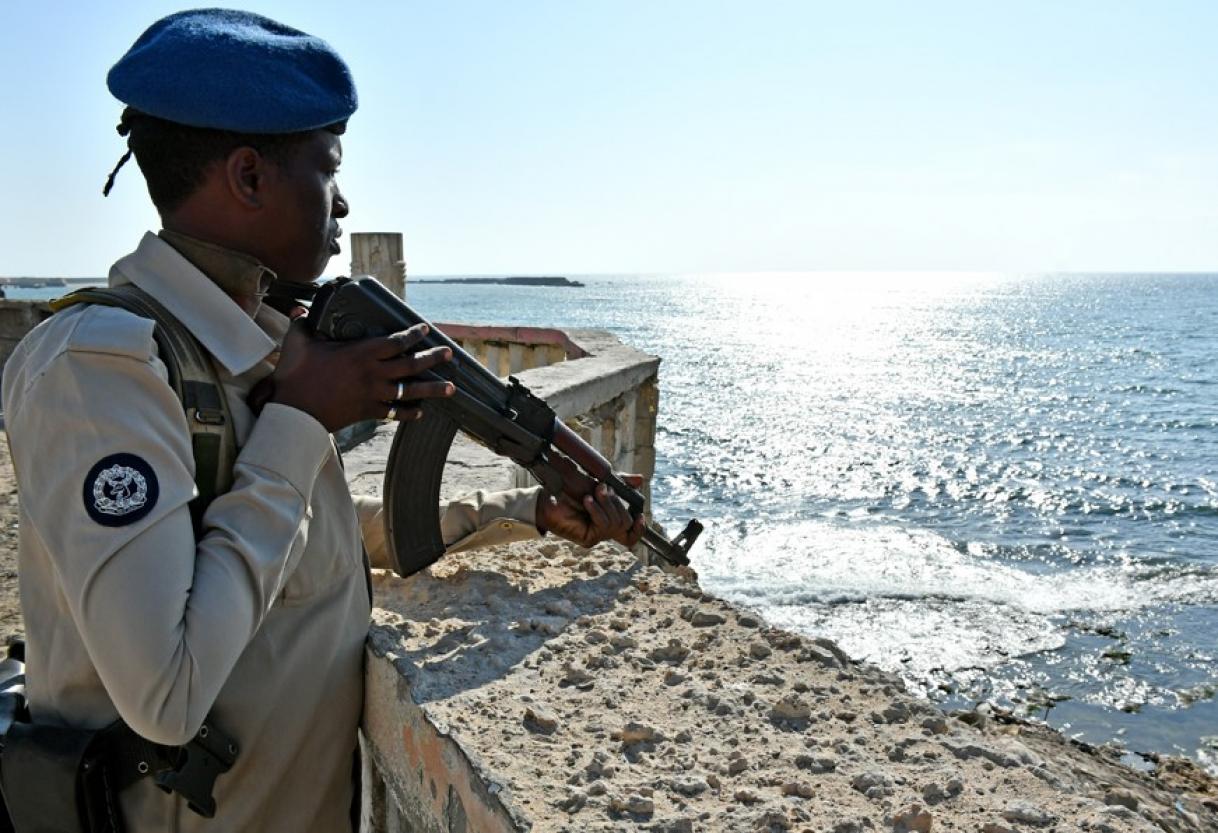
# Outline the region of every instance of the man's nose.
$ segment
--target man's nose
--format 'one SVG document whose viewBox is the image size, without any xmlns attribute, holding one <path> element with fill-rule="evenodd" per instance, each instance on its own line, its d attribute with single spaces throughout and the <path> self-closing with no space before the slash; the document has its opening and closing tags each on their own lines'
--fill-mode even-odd
<svg viewBox="0 0 1218 833">
<path fill-rule="evenodd" d="M 349 214 L 350 206 L 346 199 L 341 192 L 336 192 L 333 199 L 332 210 L 332 216 L 337 219 L 345 218 Z"/>
</svg>

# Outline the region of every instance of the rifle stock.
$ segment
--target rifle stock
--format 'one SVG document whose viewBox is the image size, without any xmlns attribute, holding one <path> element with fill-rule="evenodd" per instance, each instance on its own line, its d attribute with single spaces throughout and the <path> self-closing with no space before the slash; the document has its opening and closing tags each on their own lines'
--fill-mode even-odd
<svg viewBox="0 0 1218 833">
<path fill-rule="evenodd" d="M 389 456 L 384 493 L 387 540 L 394 564 L 401 575 L 410 575 L 435 562 L 445 551 L 439 524 L 439 496 L 444 467 L 454 436 L 459 429 L 499 455 L 507 456 L 526 469 L 552 494 L 565 494 L 579 502 L 599 483 L 606 483 L 627 505 L 635 518 L 645 511 L 646 498 L 614 472 L 611 463 L 558 419 L 553 409 L 513 377 L 504 382 L 370 276 L 353 279 L 339 279 L 320 288 L 307 319 L 313 331 L 327 338 L 346 340 L 385 335 L 425 322 L 430 330 L 418 350 L 444 345 L 452 351 L 453 360 L 425 373 L 420 379 L 452 381 L 457 391 L 451 398 L 423 400 L 424 418 L 399 424 Z M 688 553 L 703 527 L 694 519 L 671 541 L 654 525 L 646 524 L 641 543 L 671 565 L 689 564 Z"/>
</svg>

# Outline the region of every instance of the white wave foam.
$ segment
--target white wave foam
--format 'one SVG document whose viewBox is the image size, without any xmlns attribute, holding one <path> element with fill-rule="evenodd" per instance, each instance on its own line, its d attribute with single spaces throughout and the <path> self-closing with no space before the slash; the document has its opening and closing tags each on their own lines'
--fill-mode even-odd
<svg viewBox="0 0 1218 833">
<path fill-rule="evenodd" d="M 1142 564 L 1067 567 L 1060 565 L 1036 569 L 960 551 L 940 535 L 931 532 L 857 523 L 849 526 L 819 520 L 776 525 L 740 540 L 710 538 L 703 573 L 708 586 L 760 605 L 791 606 L 885 599 L 900 600 L 929 599 L 986 602 L 1040 615 L 1085 611 L 1105 612 L 1131 610 L 1162 603 L 1210 603 L 1218 601 L 1218 570 Z"/>
<path fill-rule="evenodd" d="M 903 675 L 911 683 L 922 686 L 932 684 L 938 672 L 991 668 L 1018 656 L 1059 648 L 1066 642 L 1061 630 L 1046 618 L 995 605 L 963 601 L 924 600 L 916 601 L 886 599 L 841 606 L 761 606 L 764 616 L 775 624 L 802 632 L 830 636 L 851 655 Z"/>
<path fill-rule="evenodd" d="M 773 623 L 805 632 L 831 636 L 853 655 L 906 675 L 907 679 L 925 681 L 938 671 L 993 667 L 1017 656 L 1059 648 L 1066 642 L 1060 614 L 1121 612 L 1167 602 L 1204 603 L 1218 598 L 1218 570 L 1200 568 L 1190 573 L 1177 568 L 1147 565 L 1025 568 L 959 550 L 938 534 L 857 523 L 849 525 L 819 520 L 774 527 L 738 540 L 710 539 L 700 568 L 704 587 L 758 609 Z"/>
</svg>

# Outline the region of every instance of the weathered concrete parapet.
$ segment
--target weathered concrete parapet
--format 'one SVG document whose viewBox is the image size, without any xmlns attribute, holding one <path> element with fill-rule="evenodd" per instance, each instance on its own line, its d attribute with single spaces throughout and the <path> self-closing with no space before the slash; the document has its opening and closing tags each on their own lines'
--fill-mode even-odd
<svg viewBox="0 0 1218 833">
<path fill-rule="evenodd" d="M 365 828 L 388 833 L 454 833 L 528 830 L 530 826 L 473 754 L 450 737 L 445 721 L 436 719 L 414 685 L 418 668 L 402 649 L 401 632 L 378 616 L 368 641 L 364 735 Z M 441 328 L 492 370 L 512 373 L 554 408 L 557 414 L 622 470 L 639 472 L 650 479 L 654 469 L 658 359 L 627 346 L 607 332 L 590 330 L 567 332 L 529 328 L 483 327 L 440 324 Z M 500 489 L 533 483 L 527 471 L 459 436 L 448 459 L 442 491 L 445 498 L 479 489 Z M 348 477 L 354 493 L 379 494 L 396 424 L 385 424 L 370 439 L 345 455 Z M 411 582 L 428 581 L 426 573 Z"/>
<path fill-rule="evenodd" d="M 654 472 L 659 359 L 623 343 L 609 332 L 598 330 L 553 330 L 534 328 L 483 327 L 443 324 L 438 325 L 488 368 L 500 375 L 513 374 L 555 409 L 558 416 L 621 471 L 642 474 L 648 484 Z M 512 485 L 523 486 L 532 482 L 528 472 L 517 468 Z"/>
<path fill-rule="evenodd" d="M 51 315 L 50 305 L 46 301 L 12 300 L 0 300 L 0 368 L 6 362 L 18 342 L 33 328 Z"/>
<path fill-rule="evenodd" d="M 904 691 L 896 675 L 854 662 L 831 641 L 770 628 L 756 616 L 703 592 L 692 580 L 641 565 L 614 544 L 586 550 L 552 539 L 454 554 L 407 580 L 379 571 L 374 577 L 373 632 L 369 642 L 365 718 L 369 830 L 420 833 L 547 833 L 801 831 L 1047 830 L 1197 833 L 1218 831 L 1218 785 L 1185 760 L 1167 766 L 1161 779 L 1120 766 L 1117 754 L 1070 743 L 1047 727 L 1025 723 L 998 709 L 949 715 Z"/>
<path fill-rule="evenodd" d="M 510 833 L 530 827 L 504 798 L 503 789 L 472 753 L 449 736 L 445 723 L 429 714 L 426 705 L 417 704 L 411 690 L 411 681 L 418 671 L 406 656 L 393 628 L 372 628 L 369 638 L 366 684 L 369 695 L 365 709 L 361 742 L 364 793 L 362 830 L 389 833 Z"/>
<path fill-rule="evenodd" d="M 549 328 L 511 327 L 443 323 L 437 325 L 450 337 L 456 341 L 485 367 L 502 377 L 572 359 L 582 358 L 586 353 L 563 331 Z"/>
<path fill-rule="evenodd" d="M 549 329 L 436 324 L 488 368 L 499 372 L 513 345 L 526 369 L 510 372 L 556 410 L 558 416 L 613 463 L 617 470 L 642 474 L 645 479 L 644 493 L 649 495 L 649 482 L 654 473 L 659 359 L 622 343 L 609 332 L 593 330 L 558 331 Z M 529 472 L 459 437 L 445 473 L 443 495 L 450 496 L 478 489 L 501 489 L 534 484 Z M 348 475 L 357 493 L 379 494 L 384 465 L 396 425 L 381 425 L 375 436 L 347 456 Z"/>
</svg>

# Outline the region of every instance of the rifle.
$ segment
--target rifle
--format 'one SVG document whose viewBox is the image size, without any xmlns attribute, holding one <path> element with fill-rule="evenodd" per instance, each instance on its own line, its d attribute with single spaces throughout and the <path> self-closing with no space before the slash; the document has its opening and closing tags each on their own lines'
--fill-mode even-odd
<svg viewBox="0 0 1218 833">
<path fill-rule="evenodd" d="M 409 471 L 408 478 L 387 477 L 385 488 L 385 514 L 390 555 L 400 575 L 410 575 L 437 561 L 444 552 L 438 513 L 440 485 L 448 451 L 458 430 L 529 471 L 550 495 L 566 495 L 579 503 L 602 482 L 624 501 L 635 519 L 644 513 L 646 497 L 623 480 L 607 459 L 566 426 L 551 408 L 513 376 L 505 382 L 370 276 L 352 279 L 340 278 L 317 289 L 307 320 L 313 333 L 335 340 L 349 340 L 388 335 L 422 323 L 430 329 L 417 350 L 442 346 L 451 349 L 453 359 L 419 375 L 421 381 L 449 381 L 456 392 L 446 399 L 421 399 L 423 419 L 399 424 L 390 452 L 387 472 Z M 704 528 L 692 519 L 680 534 L 670 539 L 654 524 L 645 525 L 640 542 L 671 566 L 688 565 L 688 552 Z"/>
</svg>

